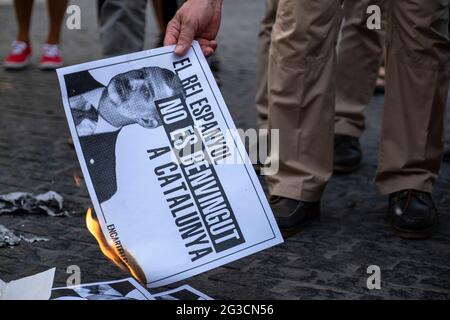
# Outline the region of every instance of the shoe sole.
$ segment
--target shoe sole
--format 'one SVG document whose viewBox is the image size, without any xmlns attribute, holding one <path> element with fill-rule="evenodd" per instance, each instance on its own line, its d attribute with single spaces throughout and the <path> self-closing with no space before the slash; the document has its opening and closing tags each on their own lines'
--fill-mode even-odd
<svg viewBox="0 0 450 320">
<path fill-rule="evenodd" d="M 391 228 L 395 234 L 401 238 L 406 239 L 418 240 L 423 239 L 427 239 L 431 237 L 435 229 L 435 227 L 427 228 L 429 229 L 419 230 L 408 230 L 396 227 L 394 225 L 390 224 Z"/>
<path fill-rule="evenodd" d="M 28 59 L 21 63 L 12 63 L 4 62 L 3 67 L 8 70 L 18 70 L 23 69 L 29 66 L 30 61 Z"/>
<path fill-rule="evenodd" d="M 301 231 L 303 227 L 304 227 L 315 222 L 319 222 L 320 220 L 320 211 L 319 211 L 305 221 L 294 227 L 290 228 L 280 228 L 280 231 L 282 235 L 285 239 L 289 238 L 295 235 Z"/>
</svg>

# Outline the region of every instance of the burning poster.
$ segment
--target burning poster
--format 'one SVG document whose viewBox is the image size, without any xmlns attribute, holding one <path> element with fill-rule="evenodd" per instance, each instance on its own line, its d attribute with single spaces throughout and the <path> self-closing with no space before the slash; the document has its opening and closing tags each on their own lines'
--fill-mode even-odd
<svg viewBox="0 0 450 320">
<path fill-rule="evenodd" d="M 77 286 L 59 288 L 53 288 L 50 300 L 155 300 L 151 294 L 135 280 L 132 278 L 128 278 L 123 280 L 85 284 Z"/>
<path fill-rule="evenodd" d="M 189 53 L 184 58 L 173 55 L 173 47 L 166 47 L 59 69 L 58 73 L 65 110 L 77 154 L 103 235 L 98 237 L 111 248 L 117 260 L 142 282 L 151 287 L 165 285 L 200 273 L 241 258 L 282 242 L 281 236 L 260 184 L 252 168 L 228 110 L 198 44 L 194 43 Z"/>
</svg>

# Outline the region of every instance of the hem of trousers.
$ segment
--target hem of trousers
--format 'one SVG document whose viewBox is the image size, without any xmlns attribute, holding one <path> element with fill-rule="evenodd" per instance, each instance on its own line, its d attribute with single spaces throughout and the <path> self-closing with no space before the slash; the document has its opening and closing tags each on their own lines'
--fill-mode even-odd
<svg viewBox="0 0 450 320">
<path fill-rule="evenodd" d="M 335 124 L 335 134 L 348 135 L 353 137 L 360 138 L 364 132 L 364 130 L 359 129 L 352 125 L 348 123 L 344 124 L 343 125 L 342 122 L 339 124 Z"/>
<path fill-rule="evenodd" d="M 406 177 L 402 178 L 396 177 L 397 178 L 387 181 L 388 180 L 381 181 L 376 183 L 381 194 L 386 195 L 390 195 L 390 194 L 404 190 L 408 190 L 411 189 L 424 192 L 431 193 L 433 189 L 433 184 L 430 182 L 425 182 L 421 179 L 419 180 L 414 177 Z"/>
<path fill-rule="evenodd" d="M 286 188 L 280 187 L 273 187 L 269 188 L 271 190 L 270 194 L 274 196 L 284 197 L 287 198 L 299 201 L 310 202 L 318 202 L 321 200 L 322 192 L 315 192 L 303 190 L 300 189 L 300 187 L 296 190 L 287 190 Z"/>
</svg>

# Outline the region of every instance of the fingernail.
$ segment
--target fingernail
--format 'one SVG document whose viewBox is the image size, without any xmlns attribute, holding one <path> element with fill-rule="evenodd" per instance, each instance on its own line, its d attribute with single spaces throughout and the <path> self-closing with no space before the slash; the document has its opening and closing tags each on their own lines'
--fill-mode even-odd
<svg viewBox="0 0 450 320">
<path fill-rule="evenodd" d="M 180 54 L 182 52 L 183 48 L 183 47 L 182 45 L 178 45 L 174 48 L 176 49 L 174 50 L 176 54 Z"/>
</svg>

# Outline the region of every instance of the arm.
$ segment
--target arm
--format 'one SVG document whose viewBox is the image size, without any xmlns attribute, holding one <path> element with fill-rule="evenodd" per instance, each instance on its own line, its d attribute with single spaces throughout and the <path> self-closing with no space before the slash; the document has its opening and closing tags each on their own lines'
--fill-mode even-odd
<svg viewBox="0 0 450 320">
<path fill-rule="evenodd" d="M 187 0 L 177 12 L 174 18 L 168 24 L 164 41 L 164 45 L 172 45 L 176 43 L 175 54 L 180 55 L 184 55 L 190 47 L 193 40 L 198 40 L 205 56 L 211 56 L 217 47 L 216 37 L 220 27 L 222 0 Z"/>
</svg>

